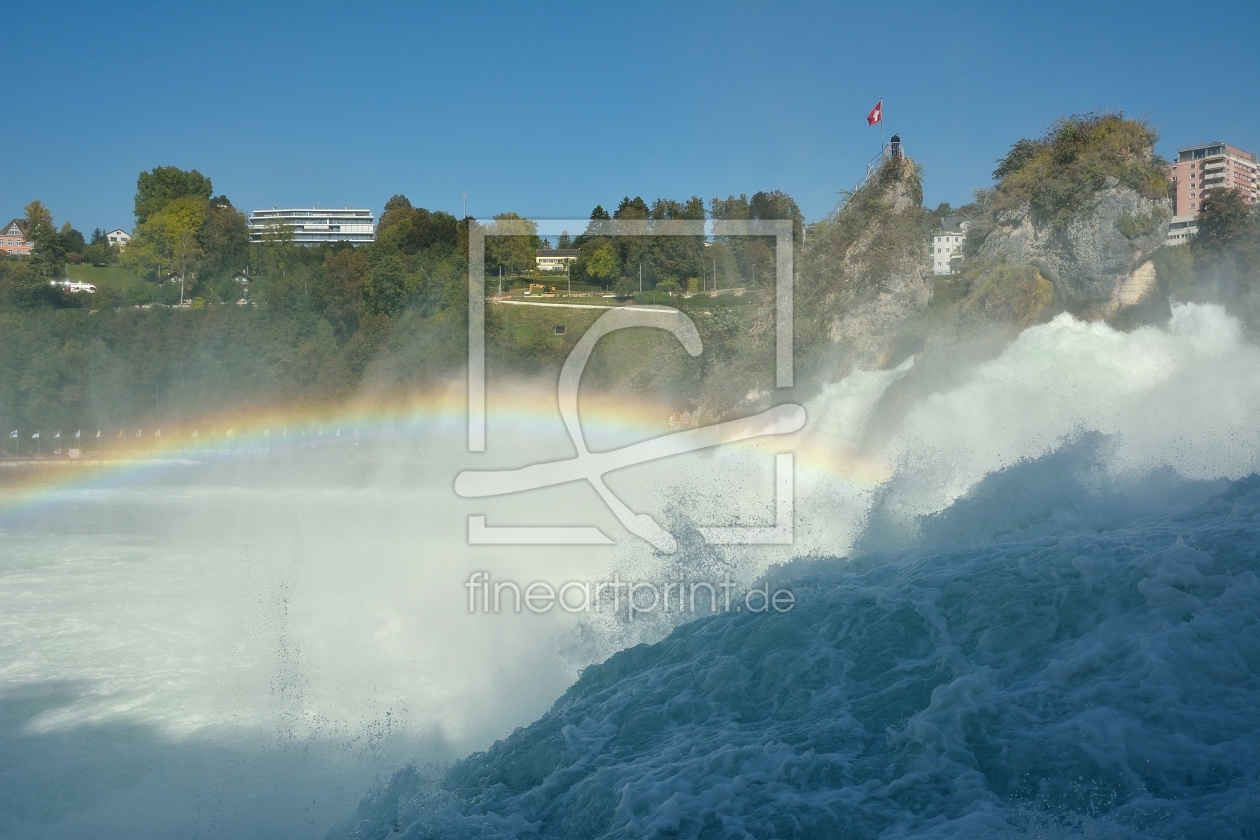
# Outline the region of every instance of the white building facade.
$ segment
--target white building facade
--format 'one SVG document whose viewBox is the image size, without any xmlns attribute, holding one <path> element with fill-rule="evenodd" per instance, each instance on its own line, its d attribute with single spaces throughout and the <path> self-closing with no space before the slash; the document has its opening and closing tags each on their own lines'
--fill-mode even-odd
<svg viewBox="0 0 1260 840">
<path fill-rule="evenodd" d="M 1186 244 L 1197 232 L 1197 214 L 1187 214 L 1183 215 L 1175 215 L 1171 218 L 1168 232 L 1166 236 L 1165 245 L 1172 246 Z"/>
<path fill-rule="evenodd" d="M 966 239 L 967 221 L 958 216 L 947 216 L 940 222 L 940 230 L 932 236 L 930 251 L 933 275 L 948 275 L 959 272 L 962 258 L 962 247 Z"/>
<path fill-rule="evenodd" d="M 355 244 L 365 244 L 375 241 L 375 219 L 371 210 L 346 208 L 341 210 L 315 208 L 289 209 L 269 209 L 252 211 L 248 221 L 251 242 L 263 242 L 269 228 L 279 225 L 289 228 L 295 244 L 305 246 L 323 243 L 348 242 Z"/>
<path fill-rule="evenodd" d="M 131 236 L 127 231 L 120 229 L 116 229 L 104 235 L 109 245 L 119 250 L 123 249 L 129 243 Z"/>
<path fill-rule="evenodd" d="M 536 254 L 536 269 L 541 272 L 554 272 L 565 271 L 568 264 L 574 262 L 581 252 L 577 249 L 537 249 Z"/>
</svg>

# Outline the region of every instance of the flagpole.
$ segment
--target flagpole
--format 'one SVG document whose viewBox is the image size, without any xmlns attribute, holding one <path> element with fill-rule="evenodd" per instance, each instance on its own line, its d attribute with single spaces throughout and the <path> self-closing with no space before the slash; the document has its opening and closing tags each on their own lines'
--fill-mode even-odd
<svg viewBox="0 0 1260 840">
<path fill-rule="evenodd" d="M 879 102 L 880 114 L 881 144 L 881 160 L 884 152 L 884 120 L 883 101 L 881 95 Z"/>
</svg>

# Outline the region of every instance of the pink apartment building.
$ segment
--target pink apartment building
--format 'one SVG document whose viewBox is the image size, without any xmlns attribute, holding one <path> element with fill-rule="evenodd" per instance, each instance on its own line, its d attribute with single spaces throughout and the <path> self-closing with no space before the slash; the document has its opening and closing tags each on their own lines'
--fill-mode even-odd
<svg viewBox="0 0 1260 840">
<path fill-rule="evenodd" d="M 1169 166 L 1168 172 L 1172 187 L 1173 215 L 1166 243 L 1170 245 L 1182 244 L 1197 231 L 1195 220 L 1204 190 L 1216 187 L 1238 190 L 1246 202 L 1254 204 L 1260 199 L 1260 166 L 1257 162 L 1257 155 L 1218 141 L 1211 143 L 1179 149 L 1177 160 Z"/>
</svg>

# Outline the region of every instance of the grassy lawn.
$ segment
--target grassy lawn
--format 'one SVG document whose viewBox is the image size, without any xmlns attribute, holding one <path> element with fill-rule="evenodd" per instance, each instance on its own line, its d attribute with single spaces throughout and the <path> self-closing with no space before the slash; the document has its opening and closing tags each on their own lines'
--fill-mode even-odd
<svg viewBox="0 0 1260 840">
<path fill-rule="evenodd" d="M 98 288 L 112 287 L 124 292 L 131 286 L 142 281 L 133 269 L 118 266 L 67 265 L 68 275 L 71 280 L 94 283 Z"/>
</svg>

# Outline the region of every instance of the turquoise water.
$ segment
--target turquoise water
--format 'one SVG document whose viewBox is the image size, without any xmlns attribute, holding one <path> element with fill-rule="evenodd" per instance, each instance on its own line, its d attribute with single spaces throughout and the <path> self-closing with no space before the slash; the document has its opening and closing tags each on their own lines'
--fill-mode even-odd
<svg viewBox="0 0 1260 840">
<path fill-rule="evenodd" d="M 913 558 L 883 557 L 815 563 L 815 572 L 789 580 L 799 605 L 786 615 L 727 614 L 683 626 L 660 643 L 628 649 L 591 668 L 536 722 L 442 772 L 407 767 L 364 802 L 344 837 L 506 837 L 621 838 L 678 837 L 1255 837 L 1260 825 L 1260 476 L 1251 476 L 1201 504 L 1161 517 L 1113 524 L 1105 530 L 978 545 Z M 1005 501 L 996 493 L 953 512 L 964 518 Z"/>
</svg>

